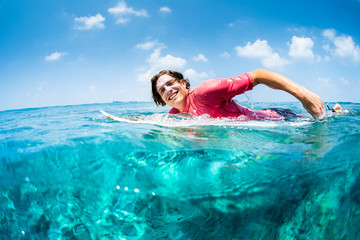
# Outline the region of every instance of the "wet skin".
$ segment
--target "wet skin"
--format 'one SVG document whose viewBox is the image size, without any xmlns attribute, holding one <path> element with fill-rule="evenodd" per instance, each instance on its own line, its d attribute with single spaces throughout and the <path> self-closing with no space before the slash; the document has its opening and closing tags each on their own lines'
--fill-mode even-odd
<svg viewBox="0 0 360 240">
<path fill-rule="evenodd" d="M 174 78 L 168 75 L 164 75 L 160 76 L 156 84 L 156 88 L 162 99 L 166 104 L 179 110 L 182 111 L 185 105 L 187 94 L 188 96 L 188 89 L 186 89 L 186 82 L 183 80 L 179 82 Z"/>
</svg>

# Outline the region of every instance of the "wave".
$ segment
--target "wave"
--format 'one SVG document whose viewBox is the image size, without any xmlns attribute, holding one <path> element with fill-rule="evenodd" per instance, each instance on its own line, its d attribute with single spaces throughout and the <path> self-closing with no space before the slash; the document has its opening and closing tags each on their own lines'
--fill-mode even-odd
<svg viewBox="0 0 360 240">
<path fill-rule="evenodd" d="M 183 127 L 206 126 L 228 126 L 251 127 L 263 127 L 268 128 L 282 126 L 301 126 L 310 124 L 315 121 L 309 118 L 303 117 L 292 121 L 288 121 L 280 120 L 282 121 L 264 120 L 254 120 L 250 118 L 245 116 L 241 116 L 236 118 L 212 118 L 208 115 L 194 116 L 187 114 L 171 114 L 163 113 L 159 114 L 143 115 L 136 115 L 117 117 L 107 113 L 100 110 L 104 115 L 111 119 L 116 121 L 129 123 L 140 124 L 149 124 L 161 126 L 166 127 Z"/>
</svg>

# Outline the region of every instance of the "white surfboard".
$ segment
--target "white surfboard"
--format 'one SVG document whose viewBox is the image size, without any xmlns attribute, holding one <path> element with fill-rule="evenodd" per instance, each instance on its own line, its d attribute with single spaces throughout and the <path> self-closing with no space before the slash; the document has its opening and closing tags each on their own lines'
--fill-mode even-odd
<svg viewBox="0 0 360 240">
<path fill-rule="evenodd" d="M 270 128 L 279 126 L 279 124 L 283 124 L 293 126 L 299 126 L 308 124 L 312 123 L 310 121 L 290 122 L 285 122 L 261 121 L 240 121 L 228 119 L 221 119 L 203 118 L 199 117 L 187 119 L 179 119 L 175 118 L 170 115 L 166 114 L 155 114 L 151 116 L 142 116 L 138 118 L 127 118 L 117 117 L 108 113 L 104 111 L 100 110 L 100 112 L 110 119 L 115 121 L 128 123 L 145 124 L 149 124 L 164 127 L 186 127 L 209 126 L 228 126 L 251 127 L 261 127 Z"/>
<path fill-rule="evenodd" d="M 122 122 L 135 123 L 139 121 L 137 120 L 132 120 L 124 118 L 117 117 L 108 113 L 104 111 L 100 110 L 100 112 L 110 119 L 113 120 Z"/>
<path fill-rule="evenodd" d="M 171 126 L 171 124 L 165 124 L 160 122 L 155 119 L 146 119 L 145 117 L 133 118 L 124 118 L 115 116 L 106 112 L 102 110 L 100 110 L 100 112 L 110 119 L 115 121 L 122 122 L 130 123 L 145 124 L 149 124 L 161 126 Z"/>
</svg>

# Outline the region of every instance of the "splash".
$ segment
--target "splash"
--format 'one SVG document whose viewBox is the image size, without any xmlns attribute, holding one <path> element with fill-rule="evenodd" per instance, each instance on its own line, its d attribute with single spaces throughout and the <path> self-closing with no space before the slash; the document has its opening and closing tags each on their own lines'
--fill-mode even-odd
<svg viewBox="0 0 360 240">
<path fill-rule="evenodd" d="M 149 124 L 161 126 L 166 127 L 183 127 L 206 126 L 223 126 L 256 127 L 260 127 L 271 128 L 281 126 L 301 126 L 309 124 L 313 121 L 309 118 L 302 118 L 298 120 L 292 121 L 288 121 L 254 120 L 250 117 L 244 116 L 240 116 L 236 118 L 213 118 L 206 114 L 199 116 L 194 116 L 187 114 L 169 114 L 165 113 L 148 115 L 137 115 L 118 117 L 112 115 L 100 110 L 104 115 L 111 119 L 116 121 L 129 123 L 140 124 Z"/>
</svg>

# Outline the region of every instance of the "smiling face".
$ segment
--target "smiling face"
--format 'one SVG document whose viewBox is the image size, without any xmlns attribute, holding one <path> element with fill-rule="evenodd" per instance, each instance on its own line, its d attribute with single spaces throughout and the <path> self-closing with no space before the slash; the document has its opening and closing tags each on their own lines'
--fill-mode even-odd
<svg viewBox="0 0 360 240">
<path fill-rule="evenodd" d="M 178 81 L 174 78 L 166 74 L 159 77 L 156 84 L 156 88 L 163 101 L 168 105 L 177 109 L 181 111 L 184 107 L 185 106 L 185 102 L 188 92 L 186 88 L 186 82 L 184 81 Z"/>
</svg>

